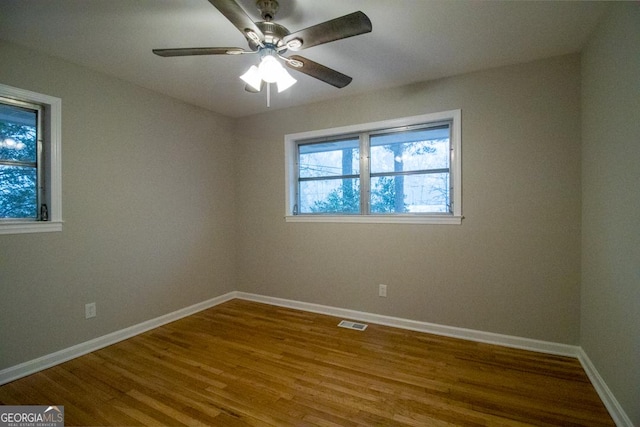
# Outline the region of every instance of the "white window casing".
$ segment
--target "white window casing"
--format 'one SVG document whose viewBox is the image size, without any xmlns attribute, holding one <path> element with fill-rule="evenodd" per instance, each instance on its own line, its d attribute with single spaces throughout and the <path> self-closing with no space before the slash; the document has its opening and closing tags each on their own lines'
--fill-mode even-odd
<svg viewBox="0 0 640 427">
<path fill-rule="evenodd" d="M 41 122 L 43 130 L 42 134 L 44 155 L 42 157 L 44 172 L 40 178 L 43 182 L 45 189 L 41 201 L 47 205 L 48 217 L 47 221 L 39 220 L 0 220 L 0 234 L 9 234 L 51 232 L 61 231 L 63 222 L 62 217 L 61 138 L 61 99 L 54 97 L 30 91 L 0 84 L 0 97 L 35 104 L 42 108 L 42 118 Z"/>
</svg>

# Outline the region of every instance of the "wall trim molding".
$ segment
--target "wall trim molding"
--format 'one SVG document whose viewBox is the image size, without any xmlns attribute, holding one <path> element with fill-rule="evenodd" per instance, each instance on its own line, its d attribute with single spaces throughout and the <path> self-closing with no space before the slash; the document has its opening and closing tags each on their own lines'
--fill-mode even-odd
<svg viewBox="0 0 640 427">
<path fill-rule="evenodd" d="M 618 427 L 634 427 L 632 422 L 611 391 L 584 350 L 580 346 L 578 354 L 578 359 L 609 413 Z"/>
<path fill-rule="evenodd" d="M 46 369 L 113 344 L 122 341 L 166 324 L 180 319 L 236 298 L 236 292 L 234 291 L 175 311 L 126 328 L 73 346 L 5 369 L 0 371 L 0 385 L 4 384 Z"/>
<path fill-rule="evenodd" d="M 161 326 L 234 299 L 240 299 L 354 320 L 438 335 L 562 356 L 572 357 L 578 359 L 594 387 L 618 427 L 633 427 L 633 424 L 587 355 L 581 347 L 545 341 L 424 322 L 323 305 L 236 291 L 232 291 L 222 295 L 175 311 L 132 326 L 5 369 L 0 371 L 0 385 L 5 384 L 127 339 Z"/>
<path fill-rule="evenodd" d="M 236 298 L 322 314 L 354 320 L 361 322 L 367 322 L 387 326 L 461 339 L 539 352 L 544 353 L 578 358 L 579 347 L 570 345 L 487 332 L 406 319 L 316 304 L 241 292 L 237 292 Z"/>
</svg>

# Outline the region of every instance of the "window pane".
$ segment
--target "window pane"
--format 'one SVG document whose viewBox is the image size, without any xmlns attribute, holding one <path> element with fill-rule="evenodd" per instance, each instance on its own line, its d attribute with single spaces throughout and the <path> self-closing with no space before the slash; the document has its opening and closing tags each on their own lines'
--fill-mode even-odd
<svg viewBox="0 0 640 427">
<path fill-rule="evenodd" d="M 359 140 L 351 138 L 337 141 L 299 145 L 299 178 L 355 175 L 359 174 Z"/>
<path fill-rule="evenodd" d="M 0 161 L 15 161 L 36 163 L 37 153 L 37 140 L 36 136 L 37 116 L 36 111 L 5 104 L 0 103 Z"/>
<path fill-rule="evenodd" d="M 385 173 L 407 171 L 417 171 L 437 169 L 448 169 L 450 156 L 449 149 L 449 125 L 439 127 L 402 132 L 376 135 L 372 135 L 370 140 L 371 150 L 371 173 Z"/>
<path fill-rule="evenodd" d="M 350 178 L 346 179 L 332 179 L 303 181 L 299 183 L 300 205 L 299 209 L 300 213 L 335 213 L 356 214 L 360 212 L 360 196 L 359 179 L 355 178 Z"/>
<path fill-rule="evenodd" d="M 437 173 L 435 174 L 421 174 L 402 176 L 392 176 L 372 177 L 371 182 L 371 213 L 444 213 L 449 212 L 449 173 Z"/>
<path fill-rule="evenodd" d="M 0 218 L 37 218 L 37 193 L 36 189 L 37 177 L 37 172 L 35 168 L 29 167 L 0 165 Z"/>
</svg>

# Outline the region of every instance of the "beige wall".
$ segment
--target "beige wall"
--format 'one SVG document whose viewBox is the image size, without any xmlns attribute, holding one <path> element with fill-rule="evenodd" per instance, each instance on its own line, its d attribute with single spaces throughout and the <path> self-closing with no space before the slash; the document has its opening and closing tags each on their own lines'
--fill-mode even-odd
<svg viewBox="0 0 640 427">
<path fill-rule="evenodd" d="M 470 74 L 249 117 L 236 122 L 238 166 L 237 177 L 239 290 L 441 324 L 577 345 L 579 328 L 580 244 L 580 59 L 575 55 Z M 427 225 L 284 223 L 284 134 L 462 108 L 463 194 L 463 225 Z M 379 283 L 388 284 L 388 298 L 376 296 Z"/>
<path fill-rule="evenodd" d="M 582 65 L 582 102 L 583 172 L 582 289 L 581 345 L 635 425 L 640 426 L 640 184 L 640 6 L 634 3 L 616 3 L 611 15 L 601 25 L 584 51 Z"/>
<path fill-rule="evenodd" d="M 232 121 L 222 117 L 89 70 L 4 43 L 0 43 L 0 83 L 62 98 L 63 204 L 64 230 L 60 233 L 0 235 L 0 370 L 219 295 L 235 289 L 234 246 L 234 217 Z M 84 320 L 84 304 L 96 301 L 97 318 Z"/>
</svg>

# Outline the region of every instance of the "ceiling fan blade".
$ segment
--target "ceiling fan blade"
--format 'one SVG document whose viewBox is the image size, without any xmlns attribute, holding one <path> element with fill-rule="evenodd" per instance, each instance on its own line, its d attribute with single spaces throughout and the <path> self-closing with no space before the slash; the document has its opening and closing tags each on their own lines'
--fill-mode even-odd
<svg viewBox="0 0 640 427">
<path fill-rule="evenodd" d="M 264 34 L 240 6 L 233 0 L 209 0 L 209 2 L 229 20 L 235 27 L 239 29 L 246 38 L 250 39 L 247 34 L 247 31 L 251 31 L 257 35 L 261 41 L 264 39 Z"/>
<path fill-rule="evenodd" d="M 350 37 L 370 32 L 372 31 L 372 24 L 368 17 L 363 12 L 358 11 L 302 30 L 292 33 L 282 39 L 289 49 L 297 51 L 318 45 Z M 296 42 L 289 44 L 292 40 L 299 40 L 302 44 L 298 47 Z"/>
<path fill-rule="evenodd" d="M 166 57 L 184 56 L 205 55 L 236 55 L 244 53 L 254 53 L 251 51 L 245 51 L 244 49 L 235 47 L 207 47 L 203 48 L 183 48 L 161 49 L 153 49 L 153 53 L 159 56 Z"/>
<path fill-rule="evenodd" d="M 286 65 L 290 68 L 313 77 L 338 88 L 342 88 L 348 85 L 352 80 L 352 78 L 339 72 L 315 62 L 303 57 L 296 55 L 292 55 L 286 59 L 294 60 L 291 62 L 287 61 Z M 295 66 L 291 64 L 296 62 L 296 61 L 302 64 L 302 66 Z"/>
</svg>

